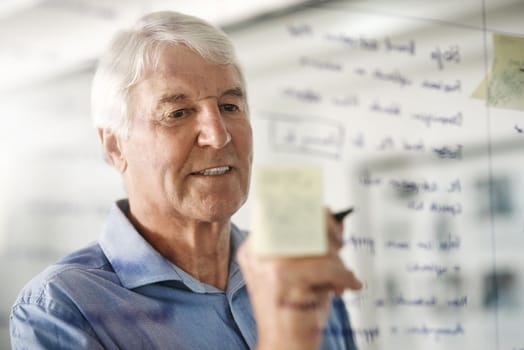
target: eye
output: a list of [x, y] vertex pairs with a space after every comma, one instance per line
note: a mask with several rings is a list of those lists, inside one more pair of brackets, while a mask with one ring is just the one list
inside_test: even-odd
[[234, 104], [223, 104], [221, 105], [220, 106], [220, 110], [223, 112], [227, 112], [231, 113], [232, 112], [236, 112], [240, 111], [240, 107]]
[[180, 119], [186, 117], [190, 115], [192, 111], [189, 109], [185, 108], [183, 109], [179, 109], [172, 112], [168, 114], [168, 118], [171, 119]]

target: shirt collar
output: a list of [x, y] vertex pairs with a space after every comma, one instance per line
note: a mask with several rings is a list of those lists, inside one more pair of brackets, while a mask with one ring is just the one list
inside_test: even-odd
[[[158, 282], [167, 281], [179, 281], [192, 291], [199, 293], [212, 293], [223, 292], [214, 287], [199, 281], [166, 259], [157, 251], [139, 234], [126, 215], [129, 211], [129, 204], [127, 200], [120, 200], [113, 205], [99, 240], [100, 245], [106, 256], [124, 287], [131, 289]], [[240, 244], [245, 239], [245, 233], [239, 230], [236, 226], [232, 225], [231, 230], [231, 250], [232, 258], [230, 263], [227, 292], [237, 291], [244, 283], [236, 258], [236, 252]]]

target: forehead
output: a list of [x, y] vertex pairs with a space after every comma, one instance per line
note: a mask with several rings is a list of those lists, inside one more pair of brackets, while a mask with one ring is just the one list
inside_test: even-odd
[[159, 48], [157, 64], [146, 70], [142, 79], [137, 85], [142, 85], [146, 86], [149, 93], [157, 94], [162, 92], [169, 93], [173, 90], [181, 90], [180, 92], [198, 97], [201, 95], [210, 96], [220, 96], [223, 91], [236, 87], [241, 88], [241, 80], [238, 73], [232, 64], [217, 64], [207, 60], [191, 49], [184, 45], [170, 45]]

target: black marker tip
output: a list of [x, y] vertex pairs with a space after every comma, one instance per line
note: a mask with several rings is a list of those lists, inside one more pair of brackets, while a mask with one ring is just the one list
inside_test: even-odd
[[338, 212], [333, 214], [333, 218], [338, 222], [342, 222], [345, 217], [352, 212], [353, 212], [354, 208], [351, 207], [351, 208]]

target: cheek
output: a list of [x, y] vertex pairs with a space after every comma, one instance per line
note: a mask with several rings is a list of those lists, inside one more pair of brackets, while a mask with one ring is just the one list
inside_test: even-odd
[[250, 123], [247, 120], [245, 123], [238, 125], [232, 129], [232, 136], [235, 141], [236, 147], [239, 154], [242, 158], [242, 160], [247, 159], [250, 164], [252, 160], [253, 148], [252, 131]]
[[143, 134], [140, 135], [136, 134], [130, 137], [127, 149], [129, 163], [129, 167], [136, 173], [142, 173], [144, 176], [154, 178], [160, 176], [171, 168], [177, 163], [175, 158], [179, 153], [175, 151], [177, 146], [171, 144], [166, 136], [153, 133]]
[[140, 170], [145, 171], [145, 170], [156, 166], [158, 162], [157, 156], [154, 145], [149, 139], [143, 137], [139, 137], [137, 134], [135, 137], [130, 138], [130, 144], [127, 151], [130, 165], [140, 171]]
[[248, 124], [240, 129], [237, 136], [237, 141], [235, 146], [237, 150], [239, 158], [244, 168], [242, 174], [242, 189], [246, 195], [249, 191], [250, 180], [251, 174], [251, 170], [253, 158], [253, 147], [252, 132], [250, 124]]

